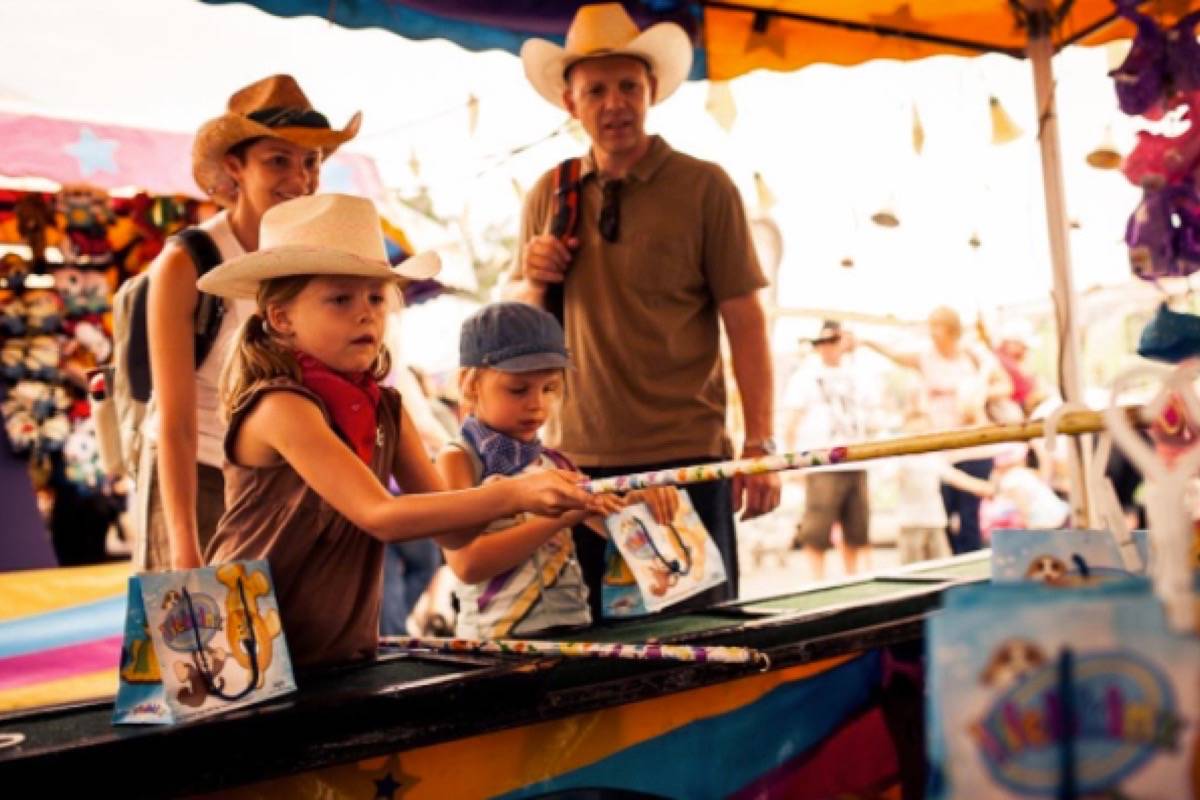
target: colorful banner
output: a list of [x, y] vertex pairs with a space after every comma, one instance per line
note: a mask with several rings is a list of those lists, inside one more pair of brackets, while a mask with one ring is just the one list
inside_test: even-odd
[[[192, 134], [157, 131], [37, 116], [0, 113], [0, 175], [17, 178], [43, 178], [59, 183], [86, 183], [106, 189], [132, 188], [160, 195], [180, 195], [203, 197], [191, 174]], [[374, 161], [363, 155], [338, 152], [323, 165], [320, 190], [383, 198], [384, 188]]]
[[126, 582], [132, 570], [128, 562], [89, 567], [0, 573], [0, 712], [111, 696], [116, 692], [126, 597]]

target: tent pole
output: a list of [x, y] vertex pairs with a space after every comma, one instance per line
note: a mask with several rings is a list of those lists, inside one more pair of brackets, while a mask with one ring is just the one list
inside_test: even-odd
[[[1039, 0], [1028, 19], [1030, 35], [1027, 53], [1032, 66], [1039, 121], [1039, 144], [1042, 163], [1043, 184], [1053, 278], [1053, 297], [1056, 313], [1059, 350], [1058, 367], [1063, 402], [1084, 404], [1084, 396], [1079, 342], [1077, 300], [1073, 284], [1069, 247], [1069, 227], [1065, 202], [1052, 61], [1054, 50], [1050, 12], [1047, 0]], [[1068, 453], [1071, 488], [1070, 496], [1074, 525], [1087, 528], [1097, 518], [1088, 497], [1086, 476], [1089, 450], [1081, 439], [1070, 439]]]

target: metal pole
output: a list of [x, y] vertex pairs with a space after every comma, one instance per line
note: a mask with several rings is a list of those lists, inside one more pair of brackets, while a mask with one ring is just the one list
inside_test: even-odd
[[[1040, 0], [1028, 19], [1030, 35], [1027, 52], [1033, 69], [1036, 102], [1039, 116], [1039, 144], [1042, 162], [1043, 184], [1052, 269], [1059, 349], [1058, 367], [1064, 403], [1083, 403], [1084, 389], [1081, 366], [1079, 333], [1077, 329], [1078, 312], [1069, 251], [1069, 226], [1064, 193], [1052, 61], [1053, 56], [1052, 23], [1047, 0]], [[1087, 528], [1096, 517], [1089, 501], [1085, 480], [1088, 450], [1079, 439], [1070, 439], [1068, 450], [1068, 463], [1071, 482], [1070, 497], [1073, 517], [1077, 526]]]

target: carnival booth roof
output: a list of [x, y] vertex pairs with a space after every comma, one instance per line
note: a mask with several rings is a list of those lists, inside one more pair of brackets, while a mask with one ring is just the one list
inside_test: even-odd
[[[734, 2], [667, 0], [625, 4], [640, 26], [662, 21], [676, 21], [689, 33], [696, 47], [692, 78], [724, 80], [758, 69], [792, 70], [815, 63], [850, 65], [876, 59], [911, 60], [939, 54], [969, 55], [993, 51], [1022, 57], [1032, 29], [1050, 27], [1057, 48], [1075, 44], [1098, 44], [1132, 35], [1131, 25], [1117, 19], [1112, 0], [1049, 0], [1047, 15], [1034, 13], [1038, 3], [1025, 0], [746, 0]], [[563, 34], [582, 0], [495, 3], [488, 0], [361, 0], [351, 3], [331, 3], [326, 0], [200, 0], [212, 4], [247, 2], [277, 16], [317, 16], [348, 28], [384, 28], [410, 39], [446, 38], [469, 50], [500, 49], [515, 53], [530, 36], [563, 43]], [[1143, 3], [1178, 15], [1190, 4], [1186, 1]]]
[[[41, 179], [61, 184], [85, 182], [108, 190], [134, 188], [155, 194], [203, 196], [192, 176], [190, 166], [193, 134], [158, 131], [25, 114], [0, 113], [0, 175], [10, 178]], [[374, 162], [368, 156], [338, 152], [323, 165], [322, 186], [324, 190], [350, 193], [375, 198], [383, 198], [384, 188]]]

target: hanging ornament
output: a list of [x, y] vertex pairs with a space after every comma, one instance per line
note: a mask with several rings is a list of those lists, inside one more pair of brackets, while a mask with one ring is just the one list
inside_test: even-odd
[[914, 102], [912, 109], [912, 143], [913, 151], [918, 155], [922, 155], [925, 138], [925, 134], [917, 106]]
[[710, 81], [705, 106], [706, 110], [727, 133], [731, 131], [736, 120], [737, 114], [736, 104], [729, 81]]
[[848, 269], [854, 267], [854, 261], [849, 255], [840, 260], [840, 267]]
[[477, 127], [479, 111], [479, 100], [473, 93], [468, 96], [467, 108], [468, 132], [470, 136], [474, 136]]
[[514, 177], [510, 177], [512, 187], [519, 201], [523, 201], [525, 195], [525, 191], [518, 180]]
[[973, 249], [978, 249], [981, 245], [981, 240], [977, 232], [973, 232], [970, 237], [968, 241], [968, 245]]
[[895, 213], [890, 209], [885, 207], [870, 216], [871, 221], [877, 225], [887, 228], [894, 228], [899, 226], [900, 222]]
[[759, 208], [760, 212], [765, 213], [769, 212], [776, 204], [776, 199], [764, 179], [761, 173], [756, 171], [754, 174], [754, 180]]
[[1086, 155], [1085, 160], [1091, 166], [1097, 169], [1110, 170], [1119, 168], [1123, 159], [1122, 155], [1117, 151], [1113, 137], [1111, 124], [1105, 126], [1105, 131], [1101, 141], [1093, 150]]
[[411, 152], [408, 165], [414, 177], [420, 178], [420, 173], [421, 165], [414, 148]]
[[992, 129], [992, 144], [999, 145], [1013, 141], [1021, 137], [1024, 132], [1013, 121], [997, 97], [991, 95], [988, 100]]

